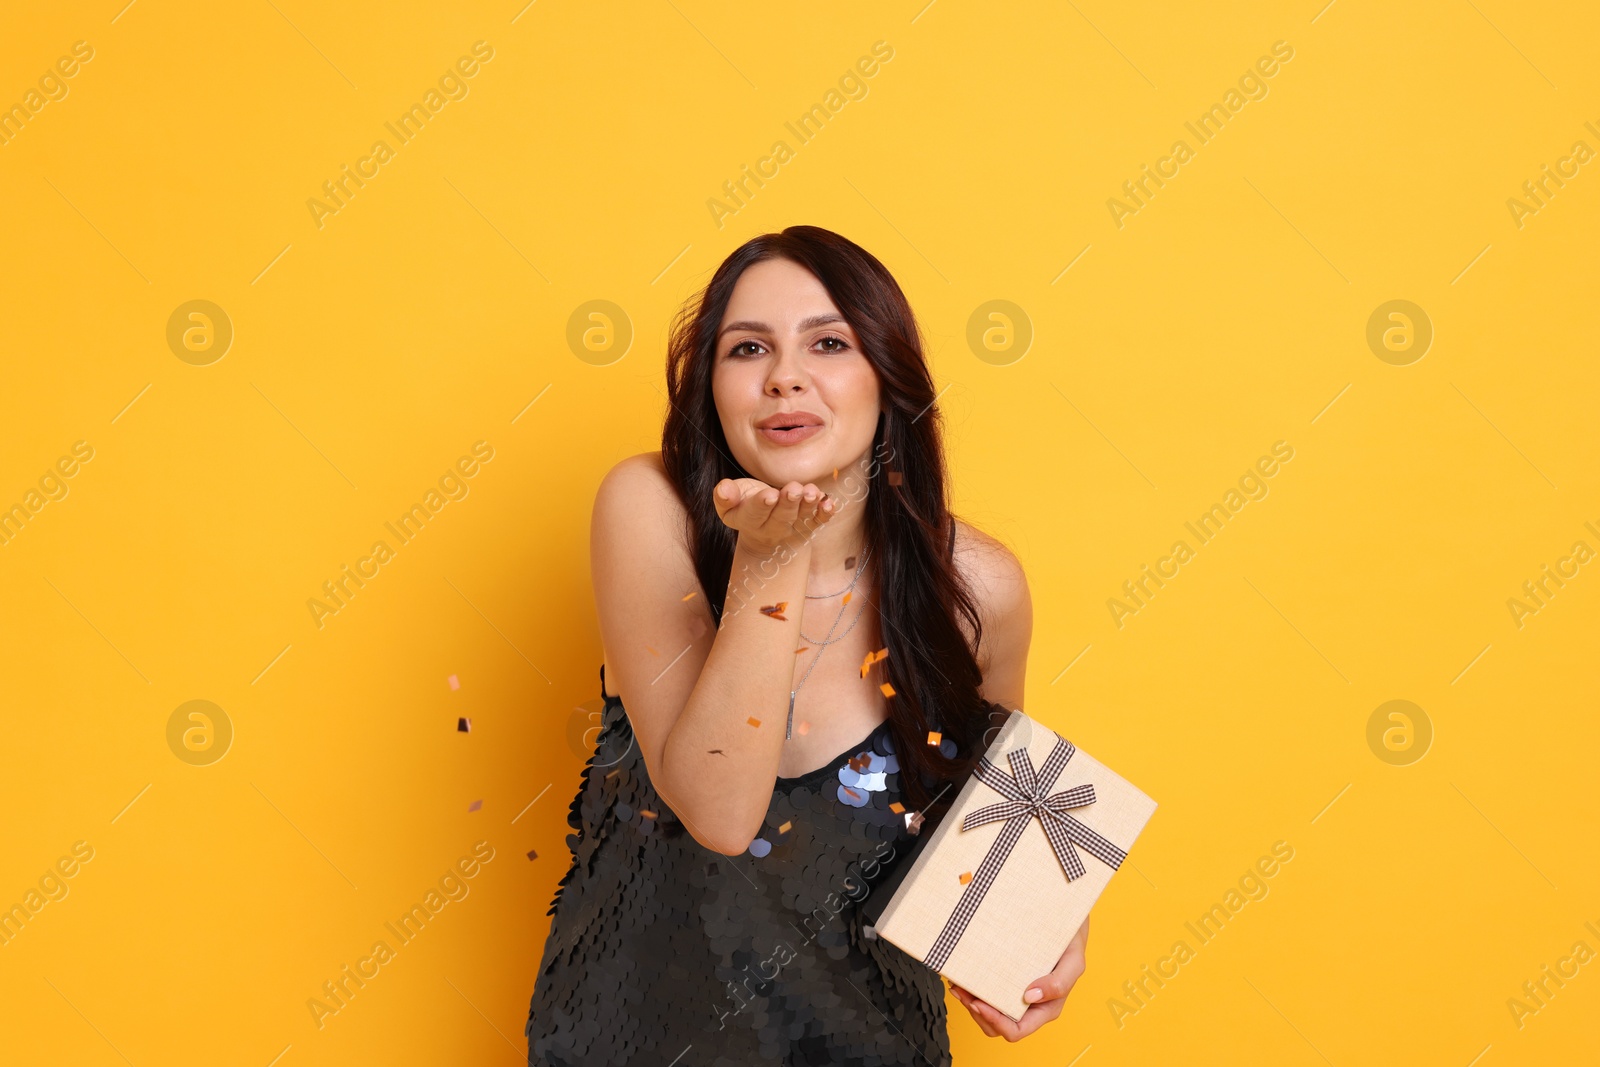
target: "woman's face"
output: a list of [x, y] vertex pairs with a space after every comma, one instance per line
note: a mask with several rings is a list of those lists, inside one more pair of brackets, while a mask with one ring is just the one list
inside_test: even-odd
[[[771, 258], [746, 268], [736, 283], [719, 329], [712, 380], [713, 398], [726, 439], [736, 460], [755, 477], [777, 488], [791, 481], [819, 483], [860, 460], [870, 451], [880, 411], [878, 375], [861, 350], [855, 331], [844, 319], [819, 280], [805, 268], [785, 258]], [[796, 421], [812, 421], [815, 426], [783, 430]], [[799, 418], [802, 411], [815, 419]]]

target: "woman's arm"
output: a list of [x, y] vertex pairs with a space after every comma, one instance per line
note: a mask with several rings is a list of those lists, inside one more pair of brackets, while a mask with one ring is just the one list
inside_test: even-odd
[[[781, 755], [810, 553], [809, 543], [792, 544], [784, 554], [749, 542], [741, 532], [735, 551], [722, 627], [715, 628], [696, 576], [685, 539], [684, 512], [656, 454], [641, 454], [619, 463], [603, 480], [596, 497], [591, 533], [591, 562], [601, 630], [613, 688], [622, 697], [654, 787], [701, 845], [723, 854], [740, 854], [758, 831], [768, 809]], [[776, 517], [805, 503], [780, 501]], [[766, 614], [760, 607], [786, 603], [785, 612]]]

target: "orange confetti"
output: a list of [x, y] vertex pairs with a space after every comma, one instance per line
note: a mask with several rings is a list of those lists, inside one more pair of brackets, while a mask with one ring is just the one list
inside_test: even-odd
[[890, 683], [886, 682], [879, 685], [880, 690], [886, 698], [895, 696], [895, 691]]
[[787, 602], [780, 602], [775, 605], [762, 606], [759, 610], [763, 614], [781, 621], [786, 621], [786, 617], [781, 613], [786, 609]]
[[862, 795], [853, 789], [847, 786], [842, 786], [843, 791], [850, 795], [853, 798], [858, 798]]
[[694, 590], [680, 599], [685, 602], [697, 595], [698, 590]]
[[792, 821], [787, 821], [779, 827], [779, 833], [787, 833], [792, 825]]
[[942, 738], [942, 733], [938, 731], [929, 731], [927, 739], [927, 744], [931, 746], [938, 746]]
[[760, 727], [760, 719], [752, 716], [747, 718], [747, 722], [754, 727]]
[[795, 654], [799, 654], [803, 653], [808, 650], [806, 647], [802, 647], [795, 650]]
[[971, 872], [964, 872], [958, 876], [960, 883], [964, 885], [970, 882], [973, 876]]
[[647, 650], [654, 656], [659, 656], [660, 653], [651, 646], [646, 645]]
[[657, 818], [657, 813], [646, 809], [640, 809], [640, 815], [644, 817], [653, 819]]
[[886, 647], [885, 647], [872, 654], [872, 661], [875, 662], [879, 661], [887, 657], [888, 651]]
[[898, 802], [892, 802], [890, 805], [890, 810], [897, 814], [902, 814], [905, 810], [904, 806]]
[[845, 592], [842, 602], [843, 605], [848, 605], [853, 595], [853, 592]]
[[835, 468], [833, 474], [834, 480], [837, 480], [838, 476], [838, 470], [839, 469]]

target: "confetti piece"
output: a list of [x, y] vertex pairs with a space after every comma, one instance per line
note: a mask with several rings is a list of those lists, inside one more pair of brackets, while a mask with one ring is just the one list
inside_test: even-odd
[[902, 476], [901, 472], [895, 471], [888, 472], [888, 484], [892, 486], [900, 485], [902, 482]]
[[838, 470], [836, 467], [833, 472], [833, 477], [835, 481], [837, 481], [838, 475]]
[[853, 595], [853, 592], [845, 592], [842, 602], [842, 605], [848, 605]]
[[779, 833], [787, 833], [792, 825], [792, 821], [787, 821], [779, 827]]
[[892, 802], [890, 805], [890, 810], [897, 814], [902, 814], [905, 810], [904, 806], [898, 802]]
[[640, 809], [640, 815], [646, 818], [654, 819], [658, 817], [657, 813], [653, 811], [645, 809]]
[[853, 789], [847, 786], [841, 786], [842, 791], [848, 794], [853, 798], [858, 798], [862, 795]]
[[698, 591], [694, 590], [683, 597], [682, 596], [681, 601], [685, 602], [696, 596]]
[[895, 691], [890, 683], [884, 682], [886, 683], [881, 683], [879, 687], [885, 697], [892, 697], [895, 695]]
[[482, 806], [482, 800], [481, 799], [473, 801], [467, 810], [470, 812], [479, 810]]
[[451, 690], [459, 690], [460, 686], [457, 676], [454, 674], [448, 676], [447, 681]]
[[851, 556], [846, 559], [845, 564], [845, 569], [854, 569], [856, 562], [856, 556]]
[[886, 647], [885, 647], [872, 654], [872, 662], [878, 662], [887, 657], [888, 651]]
[[795, 654], [799, 654], [804, 653], [808, 649], [805, 647], [795, 649]]
[[809, 723], [804, 721], [798, 724], [797, 731], [802, 736], [809, 734]]
[[537, 854], [535, 850], [529, 850], [527, 854], [527, 858], [531, 861], [537, 860]]
[[938, 731], [929, 731], [927, 739], [927, 744], [934, 746], [938, 746], [942, 738], [942, 733]]
[[471, 724], [470, 718], [464, 717], [460, 717], [458, 720], [458, 732], [470, 732]]
[[786, 616], [781, 613], [786, 609], [787, 602], [780, 602], [775, 605], [763, 606], [759, 609], [761, 613], [769, 617], [782, 621], [786, 621]]
[[752, 716], [747, 718], [747, 722], [754, 727], [760, 727], [760, 719]]
[[959, 875], [959, 882], [964, 885], [971, 881], [973, 876], [971, 872], [964, 872]]
[[621, 768], [619, 767], [608, 772], [604, 777], [607, 779], [620, 772]]
[[708, 754], [722, 754], [726, 756], [724, 750], [720, 749], [708, 750]]

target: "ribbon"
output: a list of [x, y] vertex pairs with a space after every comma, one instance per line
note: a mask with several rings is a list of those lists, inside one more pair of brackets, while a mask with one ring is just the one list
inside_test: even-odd
[[1094, 785], [1085, 783], [1050, 795], [1049, 791], [1077, 749], [1058, 736], [1051, 753], [1036, 773], [1026, 747], [1007, 753], [1013, 772], [1008, 776], [983, 756], [974, 772], [976, 778], [1007, 799], [970, 812], [961, 822], [962, 831], [997, 821], [1005, 823], [923, 962], [935, 970], [942, 968], [978, 909], [1012, 849], [1034, 819], [1038, 819], [1069, 881], [1087, 872], [1074, 846], [1081, 847], [1115, 870], [1126, 858], [1126, 852], [1073, 817], [1066, 811], [1095, 803]]

